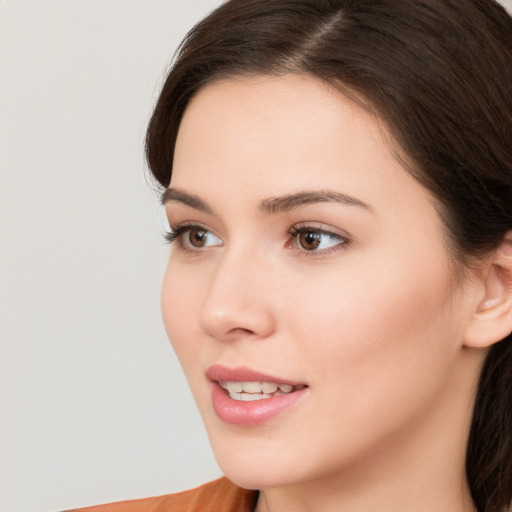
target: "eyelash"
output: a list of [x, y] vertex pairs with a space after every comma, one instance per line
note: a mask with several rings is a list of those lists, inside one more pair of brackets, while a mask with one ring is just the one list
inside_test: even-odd
[[[164, 233], [164, 238], [167, 244], [172, 244], [176, 241], [181, 241], [184, 234], [193, 229], [202, 230], [206, 232], [210, 232], [210, 230], [204, 226], [200, 224], [194, 223], [183, 223], [170, 230]], [[182, 250], [190, 250], [182, 246], [184, 245], [180, 243]]]
[[165, 232], [164, 235], [165, 243], [172, 244], [178, 239], [187, 231], [195, 227], [199, 227], [200, 226], [188, 225], [180, 225], [175, 228], [171, 228], [171, 230]]
[[[351, 242], [348, 237], [327, 230], [321, 229], [315, 226], [305, 224], [303, 225], [293, 225], [287, 233], [287, 235], [292, 238], [286, 242], [287, 248], [295, 248], [306, 256], [315, 256], [329, 254], [347, 247]], [[177, 241], [180, 241], [180, 248], [182, 251], [195, 253], [201, 251], [201, 248], [193, 249], [185, 246], [182, 241], [182, 238], [188, 231], [196, 229], [212, 232], [201, 224], [187, 223], [182, 223], [164, 234], [164, 239], [168, 244], [172, 244]], [[312, 233], [318, 235], [324, 235], [338, 242], [335, 246], [320, 250], [308, 250], [295, 247], [299, 236], [308, 233]]]

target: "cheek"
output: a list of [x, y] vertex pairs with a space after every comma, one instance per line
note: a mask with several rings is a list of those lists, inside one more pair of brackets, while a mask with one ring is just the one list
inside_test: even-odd
[[423, 393], [433, 393], [447, 376], [457, 352], [456, 347], [458, 329], [447, 287], [449, 275], [446, 265], [415, 266], [409, 267], [388, 265], [385, 272], [378, 269], [361, 274], [347, 269], [339, 273], [340, 277], [322, 283], [314, 294], [300, 294], [299, 289], [289, 295], [295, 300], [289, 309], [295, 311], [294, 318], [289, 318], [289, 324], [295, 327], [292, 337], [300, 342], [300, 352], [304, 353], [308, 367], [317, 369], [315, 377], [322, 389], [337, 390], [325, 398], [339, 404], [341, 399], [348, 407], [347, 412], [367, 417], [372, 411], [379, 410], [379, 402], [385, 399], [388, 404], [402, 400], [402, 406], [407, 403], [407, 407]]
[[169, 339], [186, 373], [189, 366], [187, 362], [193, 358], [199, 349], [199, 338], [197, 334], [198, 326], [198, 309], [201, 302], [200, 289], [193, 277], [187, 275], [187, 270], [182, 268], [179, 272], [176, 265], [169, 264], [164, 275], [161, 294], [161, 304], [163, 321]]

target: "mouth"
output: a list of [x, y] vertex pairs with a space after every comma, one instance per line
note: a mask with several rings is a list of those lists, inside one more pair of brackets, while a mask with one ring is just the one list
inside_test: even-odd
[[285, 383], [281, 383], [264, 381], [229, 381], [219, 380], [217, 382], [220, 387], [226, 391], [230, 399], [247, 402], [267, 399], [292, 393], [306, 387], [305, 385], [293, 385]]
[[249, 427], [260, 425], [279, 415], [284, 414], [286, 410], [293, 408], [308, 395], [309, 388], [307, 384], [261, 373], [245, 367], [229, 368], [219, 365], [214, 365], [207, 370], [206, 375], [211, 385], [211, 398], [214, 411], [223, 422], [240, 426]]

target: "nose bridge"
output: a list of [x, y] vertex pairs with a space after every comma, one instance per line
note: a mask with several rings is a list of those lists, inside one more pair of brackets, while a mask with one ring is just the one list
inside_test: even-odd
[[239, 336], [250, 336], [254, 338], [263, 338], [269, 336], [275, 328], [271, 302], [270, 284], [272, 271], [270, 263], [267, 259], [260, 257], [249, 247], [240, 246], [227, 249], [222, 254], [214, 271], [212, 272], [207, 291], [200, 309], [200, 321], [201, 327], [205, 333], [218, 339], [229, 339]]

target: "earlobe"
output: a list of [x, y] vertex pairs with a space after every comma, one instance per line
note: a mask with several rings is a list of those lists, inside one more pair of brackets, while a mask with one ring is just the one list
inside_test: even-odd
[[493, 255], [486, 273], [483, 284], [484, 294], [477, 306], [465, 334], [465, 346], [473, 348], [486, 348], [502, 340], [512, 332], [512, 232], [509, 232]]

